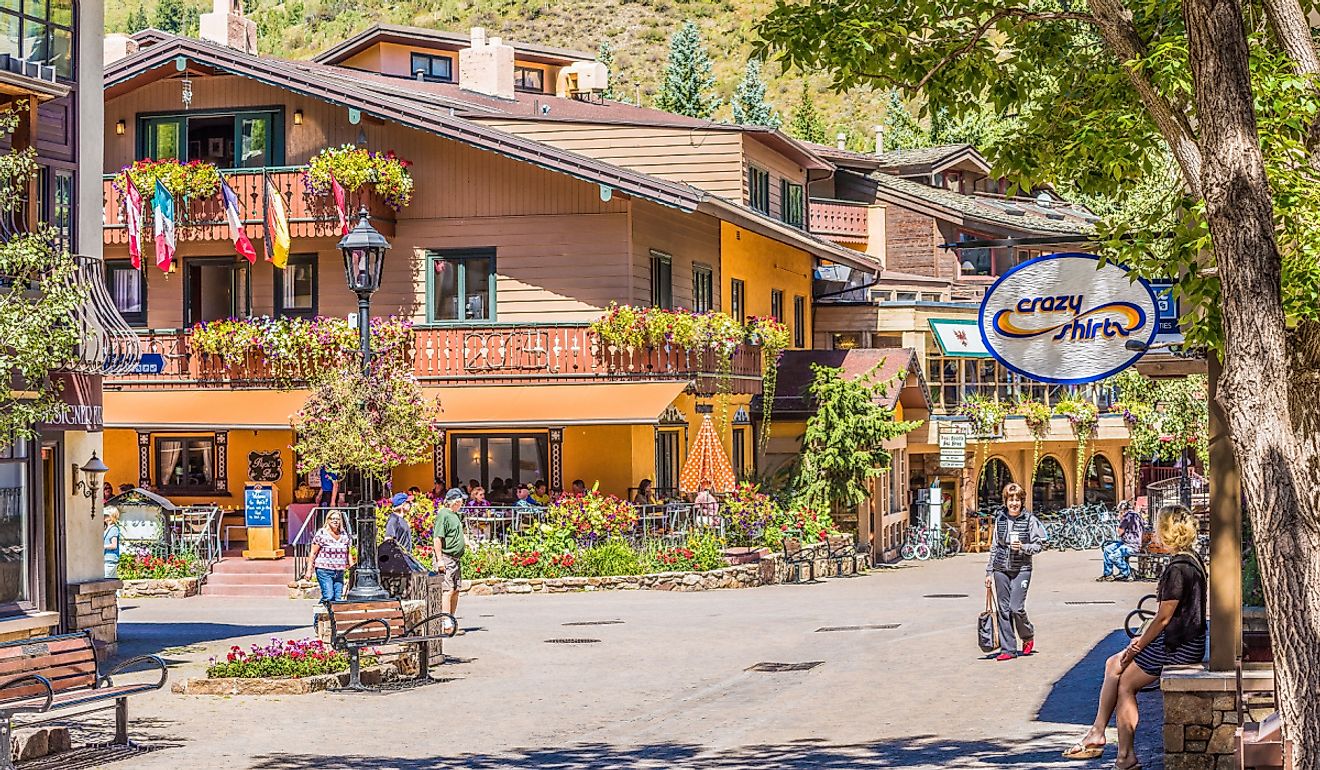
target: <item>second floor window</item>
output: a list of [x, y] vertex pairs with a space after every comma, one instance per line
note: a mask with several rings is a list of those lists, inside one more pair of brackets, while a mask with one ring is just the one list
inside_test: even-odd
[[58, 78], [69, 80], [74, 78], [74, 21], [72, 0], [4, 0], [0, 5], [0, 55], [6, 55], [37, 64], [53, 67]]
[[316, 255], [312, 254], [290, 255], [286, 268], [282, 270], [276, 270], [276, 285], [275, 306], [276, 314], [291, 317], [311, 317], [315, 315], [317, 304], [316, 297], [318, 273]]
[[697, 264], [693, 266], [693, 301], [692, 308], [694, 312], [701, 313], [708, 312], [713, 309], [713, 271], [709, 266]]
[[132, 326], [143, 326], [147, 325], [146, 310], [146, 288], [145, 271], [133, 268], [128, 260], [106, 261], [105, 272], [107, 290], [118, 312]]
[[797, 348], [806, 348], [806, 322], [805, 297], [801, 296], [795, 296], [793, 303], [793, 324], [794, 346]]
[[493, 249], [433, 251], [429, 253], [428, 288], [429, 303], [428, 320], [438, 322], [495, 321], [495, 271], [496, 255]]
[[277, 166], [283, 164], [283, 116], [277, 111], [237, 113], [204, 113], [143, 117], [139, 120], [138, 143], [138, 158], [175, 159], [182, 161], [200, 160], [211, 163], [221, 169]]
[[545, 71], [536, 67], [514, 66], [514, 84], [516, 90], [539, 93], [544, 93]]
[[651, 251], [650, 263], [651, 267], [651, 298], [653, 307], [665, 309], [673, 309], [672, 259], [670, 255], [655, 251]]
[[429, 81], [442, 82], [453, 82], [453, 77], [452, 73], [453, 61], [450, 57], [430, 55], [418, 53], [411, 53], [410, 72], [414, 78], [418, 78]]
[[740, 323], [745, 323], [745, 284], [743, 280], [739, 279], [731, 279], [730, 286], [730, 313], [732, 317]]
[[781, 183], [781, 220], [794, 227], [803, 228], [805, 221], [805, 197], [803, 185], [792, 183], [785, 179]]
[[770, 181], [769, 172], [754, 166], [750, 166], [748, 176], [748, 188], [749, 204], [753, 209], [768, 214], [770, 210]]
[[784, 296], [783, 291], [776, 289], [772, 289], [770, 300], [770, 313], [771, 317], [780, 322], [784, 322], [783, 304]]

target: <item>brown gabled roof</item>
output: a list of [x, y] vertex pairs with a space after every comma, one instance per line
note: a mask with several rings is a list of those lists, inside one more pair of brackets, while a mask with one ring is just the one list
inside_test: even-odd
[[1053, 235], [1061, 234], [1084, 235], [1093, 232], [1095, 217], [1085, 210], [1062, 204], [1053, 204], [1047, 207], [1031, 200], [1018, 198], [999, 198], [981, 195], [969, 195], [904, 179], [882, 172], [873, 172], [866, 177], [876, 183], [876, 196], [882, 201], [960, 224], [988, 226], [997, 229], [1026, 234]]
[[931, 174], [968, 159], [988, 173], [991, 165], [971, 144], [950, 144], [916, 149], [894, 150], [878, 156], [878, 169], [900, 176], [910, 176]]
[[[468, 47], [471, 43], [470, 35], [454, 32], [393, 24], [377, 23], [313, 57], [312, 61], [328, 64], [337, 64], [378, 43], [385, 42], [417, 45], [421, 47], [438, 44], [445, 46]], [[596, 58], [593, 53], [533, 44], [517, 43], [505, 40], [506, 44], [512, 46], [520, 59], [552, 64], [570, 63], [576, 61], [591, 61]]]
[[843, 149], [833, 146], [811, 142], [801, 142], [820, 156], [833, 162], [837, 165], [853, 168], [859, 168], [868, 170], [878, 168], [882, 157], [871, 153], [866, 153]]
[[775, 417], [810, 415], [816, 409], [803, 398], [814, 378], [812, 364], [842, 369], [844, 379], [855, 379], [871, 372], [873, 381], [884, 382], [893, 380], [902, 372], [905, 378], [893, 382], [882, 399], [876, 401], [880, 406], [891, 409], [901, 401], [906, 408], [930, 408], [930, 397], [915, 350], [908, 348], [857, 348], [849, 350], [826, 350], [786, 351], [780, 361], [773, 403]]

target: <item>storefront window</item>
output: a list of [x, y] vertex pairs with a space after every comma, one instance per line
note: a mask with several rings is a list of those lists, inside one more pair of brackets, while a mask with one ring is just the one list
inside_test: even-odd
[[676, 430], [661, 430], [656, 432], [656, 449], [655, 453], [656, 471], [654, 487], [659, 495], [672, 496], [677, 494], [679, 470], [679, 440], [680, 432]]
[[31, 498], [28, 451], [28, 442], [20, 441], [0, 452], [0, 607], [31, 600], [30, 573], [30, 534], [31, 518], [29, 511]]
[[987, 463], [978, 488], [977, 509], [982, 512], [993, 512], [1003, 505], [1002, 492], [1003, 488], [1013, 480], [1007, 465], [1000, 458], [992, 458]]
[[1115, 506], [1117, 501], [1116, 488], [1116, 479], [1113, 466], [1104, 455], [1096, 454], [1087, 467], [1085, 491], [1085, 502], [1090, 504], [1099, 503], [1111, 506]]
[[1032, 511], [1037, 514], [1054, 512], [1067, 507], [1067, 488], [1066, 479], [1062, 466], [1054, 457], [1048, 456], [1041, 460], [1037, 469], [1032, 491]]
[[508, 487], [511, 479], [513, 485], [533, 483], [537, 480], [548, 480], [546, 475], [547, 439], [546, 434], [516, 435], [466, 435], [453, 437], [451, 446], [452, 474], [455, 484], [463, 484], [475, 479], [488, 489], [497, 479], [502, 482], [501, 486]]
[[158, 471], [157, 484], [165, 491], [178, 493], [215, 491], [215, 445], [213, 436], [157, 438], [155, 442], [156, 466]]

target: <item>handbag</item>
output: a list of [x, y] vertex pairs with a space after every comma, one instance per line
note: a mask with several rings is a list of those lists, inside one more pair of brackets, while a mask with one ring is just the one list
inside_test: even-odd
[[997, 623], [997, 610], [993, 587], [986, 587], [986, 608], [978, 617], [977, 629], [978, 643], [981, 650], [987, 653], [992, 652], [1000, 647]]

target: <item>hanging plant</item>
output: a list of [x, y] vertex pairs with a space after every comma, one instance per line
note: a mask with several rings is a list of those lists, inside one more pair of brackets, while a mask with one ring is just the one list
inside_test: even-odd
[[1033, 485], [1041, 448], [1043, 440], [1049, 435], [1052, 413], [1049, 407], [1041, 401], [1027, 399], [1019, 402], [1014, 406], [1013, 411], [1022, 416], [1033, 439], [1033, 454], [1029, 479], [1028, 488]]
[[410, 204], [414, 188], [414, 182], [408, 169], [412, 162], [397, 157], [393, 151], [377, 153], [348, 144], [339, 147], [325, 148], [312, 158], [303, 174], [305, 188], [308, 194], [322, 196], [332, 194], [331, 177], [350, 195], [357, 193], [363, 186], [370, 184], [374, 192], [396, 212]]
[[1098, 427], [1098, 408], [1093, 402], [1076, 399], [1064, 399], [1055, 404], [1054, 413], [1068, 418], [1077, 441], [1077, 482], [1079, 486], [1084, 483], [1084, 475], [1089, 458], [1088, 454], [1091, 441], [1095, 435]]
[[130, 178], [146, 205], [155, 193], [157, 180], [173, 197], [191, 200], [196, 200], [214, 196], [220, 188], [220, 175], [215, 165], [208, 162], [195, 160], [184, 163], [174, 159], [154, 160], [147, 158], [125, 167], [112, 179], [112, 186], [123, 196], [127, 188], [125, 179]]
[[1003, 423], [1010, 411], [1008, 403], [978, 395], [973, 395], [963, 400], [960, 409], [960, 414], [969, 418], [972, 429], [972, 438], [976, 440], [985, 441], [1002, 433]]
[[761, 351], [762, 385], [762, 423], [758, 446], [758, 454], [763, 456], [771, 433], [773, 405], [777, 386], [777, 378], [779, 361], [784, 351], [790, 346], [791, 338], [788, 327], [773, 317], [751, 317], [748, 324], [748, 343], [754, 345], [760, 345]]

